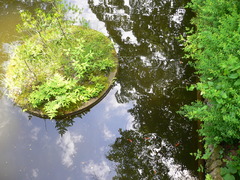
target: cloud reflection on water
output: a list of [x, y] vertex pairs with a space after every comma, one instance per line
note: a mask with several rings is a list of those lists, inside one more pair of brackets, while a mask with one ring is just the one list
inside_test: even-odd
[[106, 119], [111, 119], [118, 118], [118, 116], [123, 117], [117, 120], [124, 120], [126, 123], [126, 127], [124, 128], [128, 130], [133, 129], [133, 123], [134, 119], [132, 115], [127, 111], [125, 110], [132, 107], [135, 101], [131, 101], [131, 103], [119, 103], [117, 99], [115, 97], [117, 93], [121, 93], [121, 87], [118, 83], [114, 88], [114, 91], [111, 92], [115, 92], [115, 96], [114, 95], [109, 95], [107, 101], [106, 99], [107, 104], [105, 107], [105, 115]]
[[36, 141], [37, 139], [38, 141], [38, 135], [41, 129], [38, 127], [34, 127], [31, 131], [31, 138]]
[[115, 138], [115, 134], [112, 133], [106, 125], [104, 125], [103, 130], [104, 138], [106, 141], [109, 140], [113, 140]]
[[[82, 8], [82, 12], [81, 16], [86, 19], [89, 23], [90, 27], [95, 30], [99, 31], [106, 35], [108, 35], [108, 33], [105, 26], [105, 23], [98, 20], [98, 19], [94, 13], [92, 13], [91, 8], [90, 10], [88, 2], [84, 0], [85, 1], [71, 0], [66, 0], [66, 2], [72, 2], [70, 3], [77, 5], [81, 10]], [[68, 15], [71, 16], [73, 15]]]
[[33, 169], [32, 170], [32, 174], [33, 178], [38, 178], [39, 173], [39, 169], [37, 168]]
[[83, 167], [82, 171], [88, 175], [87, 178], [88, 179], [90, 180], [91, 179], [106, 180], [111, 170], [106, 161], [103, 161], [99, 163], [95, 163], [91, 159], [87, 165]]
[[67, 167], [69, 167], [73, 165], [73, 160], [74, 156], [77, 152], [77, 149], [75, 144], [78, 143], [82, 142], [83, 137], [80, 135], [75, 135], [71, 133], [68, 130], [63, 136], [58, 138], [57, 140], [57, 144], [62, 150], [62, 155], [61, 153], [62, 159], [62, 164], [66, 166]]

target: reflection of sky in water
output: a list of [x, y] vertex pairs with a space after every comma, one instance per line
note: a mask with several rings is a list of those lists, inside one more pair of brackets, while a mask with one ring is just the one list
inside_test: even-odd
[[109, 166], [106, 161], [103, 161], [99, 163], [95, 163], [91, 160], [82, 168], [83, 172], [87, 174], [86, 179], [91, 179], [106, 180], [108, 178], [108, 174], [109, 174], [111, 170]]
[[67, 0], [65, 1], [70, 2], [76, 5], [83, 10], [82, 13], [82, 17], [83, 17], [88, 21], [91, 28], [101, 32], [105, 34], [106, 35], [108, 35], [105, 25], [103, 22], [99, 21], [94, 13], [93, 14], [90, 8], [89, 9], [88, 1], [86, 0], [80, 0], [82, 1], [74, 0]]
[[171, 20], [177, 23], [177, 24], [181, 24], [182, 21], [185, 13], [186, 11], [186, 10], [182, 8], [178, 8], [180, 9], [177, 9], [175, 14], [171, 16]]
[[[115, 174], [113, 163], [106, 159], [105, 155], [109, 149], [109, 144], [112, 144], [119, 135], [119, 128], [126, 130], [133, 130], [135, 126], [133, 125], [134, 117], [127, 111], [134, 106], [134, 101], [127, 103], [117, 103], [115, 93], [121, 91], [120, 85], [116, 85], [104, 99], [82, 118], [74, 118], [75, 124], [61, 137], [55, 128], [55, 122], [35, 117], [29, 118], [27, 113], [22, 112], [20, 108], [16, 107], [4, 96], [0, 99], [0, 142], [1, 146], [0, 151], [2, 155], [0, 158], [0, 179], [6, 180], [55, 179], [59, 180], [92, 179], [98, 179], [100, 180], [111, 179]], [[160, 158], [162, 162], [169, 170], [170, 176], [182, 179], [189, 176], [189, 171], [180, 169], [183, 168], [175, 162], [173, 158], [166, 158], [162, 156], [158, 152], [159, 147], [151, 147], [152, 156]], [[67, 0], [83, 8], [83, 17], [89, 21], [92, 28], [102, 32], [107, 35], [107, 31], [104, 22], [99, 21], [96, 16], [88, 7], [87, 0]], [[131, 30], [126, 30], [120, 29], [122, 40], [128, 44], [133, 44], [138, 45], [139, 43], [136, 37]], [[171, 16], [171, 20], [179, 24], [184, 13], [184, 9], [179, 9]], [[165, 60], [163, 55], [159, 52], [154, 52], [152, 56], [160, 60]], [[145, 56], [140, 57], [146, 66], [151, 66], [150, 57], [149, 59]], [[8, 45], [12, 40], [1, 42], [2, 51], [8, 49]], [[133, 2], [130, 0], [125, 0], [123, 5], [128, 6]], [[113, 13], [124, 15], [125, 11], [117, 10]], [[94, 0], [94, 5], [102, 4], [102, 0]], [[132, 94], [136, 92], [133, 87]], [[144, 1], [147, 7], [148, 1]], [[151, 93], [152, 89], [148, 91]]]
[[131, 127], [131, 116], [126, 111], [131, 105], [117, 103], [114, 94], [118, 88], [114, 88], [106, 98], [99, 104], [90, 111], [92, 112], [88, 114], [82, 119], [76, 118], [73, 126], [61, 137], [54, 127], [55, 122], [47, 120], [45, 121], [39, 118], [33, 117], [28, 121], [28, 114], [21, 112], [20, 108], [14, 107], [4, 96], [1, 100], [0, 111], [1, 109], [0, 137], [1, 147], [6, 147], [0, 149], [1, 154], [5, 154], [5, 156], [1, 156], [0, 171], [0, 178], [3, 174], [6, 178], [13, 179], [17, 179], [13, 172], [17, 174], [20, 179], [30, 179], [34, 178], [47, 179], [51, 177], [58, 179], [74, 179], [77, 177], [92, 179], [90, 177], [95, 176], [99, 179], [105, 179], [111, 177], [113, 172], [113, 168], [105, 158], [105, 154], [108, 149], [108, 144], [113, 142], [116, 136], [119, 136], [118, 129], [120, 127], [126, 129]]
[[64, 135], [57, 140], [57, 145], [59, 145], [62, 150], [62, 163], [67, 167], [69, 167], [73, 165], [73, 158], [77, 152], [76, 145], [76, 143], [80, 143], [82, 139], [82, 136], [80, 135], [74, 135], [69, 132], [66, 132]]
[[[6, 102], [0, 106], [2, 116], [0, 137], [1, 147], [6, 147], [0, 149], [1, 154], [5, 154], [5, 156], [1, 156], [0, 162], [0, 174], [11, 179], [56, 179], [62, 180], [65, 179], [74, 180], [77, 176], [81, 179], [97, 179], [101, 180], [110, 179], [114, 174], [114, 166], [104, 157], [109, 149], [108, 144], [114, 142], [115, 138], [119, 136], [118, 128], [129, 130], [133, 129], [132, 124], [133, 118], [126, 110], [133, 106], [130, 104], [121, 104], [117, 103], [114, 94], [119, 89], [116, 86], [105, 99], [96, 106], [82, 119], [76, 118], [73, 126], [61, 137], [57, 132], [54, 126], [54, 122], [48, 120], [44, 121], [34, 117], [29, 121], [27, 113], [22, 113], [20, 109], [11, 107], [13, 105], [4, 98], [1, 100]], [[181, 178], [190, 176], [187, 170], [181, 169], [182, 167], [174, 162], [174, 158], [164, 158], [158, 151], [159, 147], [155, 147], [149, 146], [154, 163], [157, 157], [169, 170], [169, 175], [173, 177]], [[14, 111], [16, 113], [10, 113]]]
[[134, 35], [132, 31], [124, 31], [121, 27], [119, 30], [121, 33], [122, 41], [126, 42], [126, 44], [134, 44], [138, 45], [139, 44], [136, 37]]

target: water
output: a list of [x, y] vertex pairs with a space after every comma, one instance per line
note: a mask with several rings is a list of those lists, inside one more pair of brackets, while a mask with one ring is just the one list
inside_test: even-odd
[[[98, 30], [111, 38], [115, 45], [119, 57], [120, 65], [116, 84], [107, 96], [98, 104], [91, 109], [87, 113], [66, 119], [58, 120], [51, 120], [39, 118], [22, 111], [19, 107], [15, 106], [6, 96], [3, 87], [0, 102], [0, 154], [0, 180], [30, 180], [34, 179], [81, 180], [95, 179], [106, 180], [114, 178], [119, 179], [197, 179], [197, 163], [189, 153], [197, 150], [197, 137], [195, 125], [177, 114], [176, 111], [184, 104], [189, 103], [195, 99], [195, 94], [185, 90], [186, 84], [191, 82], [192, 71], [186, 64], [186, 60], [182, 59], [183, 54], [180, 43], [175, 38], [184, 33], [185, 27], [189, 25], [191, 14], [184, 6], [187, 2], [170, 0], [161, 1], [157, 0], [88, 0], [74, 1], [70, 1], [83, 9], [83, 16], [89, 21], [91, 28]], [[1, 49], [0, 53], [1, 75], [9, 59], [5, 52], [10, 52], [10, 44], [18, 43], [19, 37], [15, 30], [15, 26], [20, 20], [18, 12], [27, 9], [31, 10], [45, 4], [40, 1], [9, 1], [0, 2], [0, 37]]]

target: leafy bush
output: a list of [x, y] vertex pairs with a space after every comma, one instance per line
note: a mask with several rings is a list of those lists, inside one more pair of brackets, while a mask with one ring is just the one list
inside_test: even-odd
[[[239, 142], [240, 138], [240, 48], [240, 0], [192, 0], [192, 3], [187, 6], [195, 10], [196, 16], [191, 22], [196, 26], [197, 31], [193, 33], [190, 31], [185, 42], [185, 47], [184, 49], [187, 53], [186, 57], [191, 57], [195, 61], [191, 63], [196, 68], [196, 73], [199, 77], [199, 82], [188, 89], [196, 89], [201, 92], [202, 97], [205, 99], [204, 102], [199, 101], [194, 102], [190, 105], [185, 105], [182, 109], [180, 113], [189, 118], [202, 121], [202, 127], [199, 131], [200, 135], [204, 137], [205, 147], [208, 147], [209, 144], [218, 145], [222, 143], [233, 144]], [[235, 173], [239, 172], [239, 164], [234, 163], [239, 161], [239, 155], [232, 163], [228, 163], [228, 166], [222, 170], [222, 175], [226, 178], [232, 179]]]
[[[100, 93], [109, 86], [108, 74], [116, 68], [117, 58], [111, 41], [101, 33], [84, 26], [75, 26], [76, 19], [66, 19], [64, 14], [69, 10], [79, 13], [78, 9], [73, 6], [61, 4], [59, 0], [54, 1], [44, 0], [52, 5], [50, 10], [45, 10], [37, 9], [34, 14], [27, 12], [22, 12], [21, 15], [23, 23], [17, 26], [18, 30], [24, 33], [23, 44], [16, 48], [13, 56], [10, 61], [6, 75], [6, 84], [10, 97], [19, 105], [27, 110], [39, 111], [39, 112], [47, 115], [52, 118], [60, 114], [74, 110], [92, 98], [99, 96]], [[78, 22], [85, 23], [82, 19]]]
[[189, 106], [185, 106], [183, 110], [183, 114], [191, 119], [198, 119], [205, 122], [199, 133], [205, 137], [206, 144], [219, 144], [222, 142], [234, 143], [234, 140], [240, 140], [240, 52], [239, 48], [240, 30], [239, 26], [240, 18], [239, 9], [240, 11], [240, 2], [237, 0], [218, 0], [214, 1], [208, 0], [193, 0], [189, 6], [195, 10], [197, 17], [193, 19], [193, 23], [197, 26], [197, 31], [193, 34], [188, 36], [185, 45], [185, 51], [188, 52], [188, 57], [195, 59], [194, 66], [196, 69], [199, 76], [200, 80], [194, 87], [201, 92], [201, 94], [206, 101], [204, 102], [196, 102]]

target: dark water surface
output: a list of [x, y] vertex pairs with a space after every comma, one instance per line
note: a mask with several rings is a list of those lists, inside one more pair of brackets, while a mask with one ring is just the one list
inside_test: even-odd
[[[176, 37], [184, 33], [185, 27], [189, 25], [191, 14], [184, 7], [188, 1], [180, 0], [82, 0], [68, 0], [83, 9], [83, 16], [88, 20], [92, 28], [102, 32], [111, 38], [115, 45], [119, 57], [120, 65], [116, 85], [103, 100], [84, 115], [58, 120], [41, 119], [24, 112], [7, 98], [2, 87], [0, 103], [0, 180], [100, 180], [119, 179], [126, 180], [131, 179], [135, 180], [170, 179], [182, 180], [187, 179], [197, 179], [197, 162], [188, 154], [197, 150], [197, 137], [195, 125], [176, 113], [182, 105], [189, 103], [195, 99], [195, 94], [185, 90], [186, 83], [190, 81], [191, 71], [182, 58], [183, 54], [181, 47]], [[15, 25], [20, 22], [19, 11], [27, 9], [31, 10], [37, 7], [44, 7], [45, 4], [40, 1], [0, 0], [0, 62], [2, 66], [0, 72], [4, 75], [4, 69], [9, 58], [5, 52], [11, 52], [11, 44], [18, 44], [19, 36], [15, 30]]]

